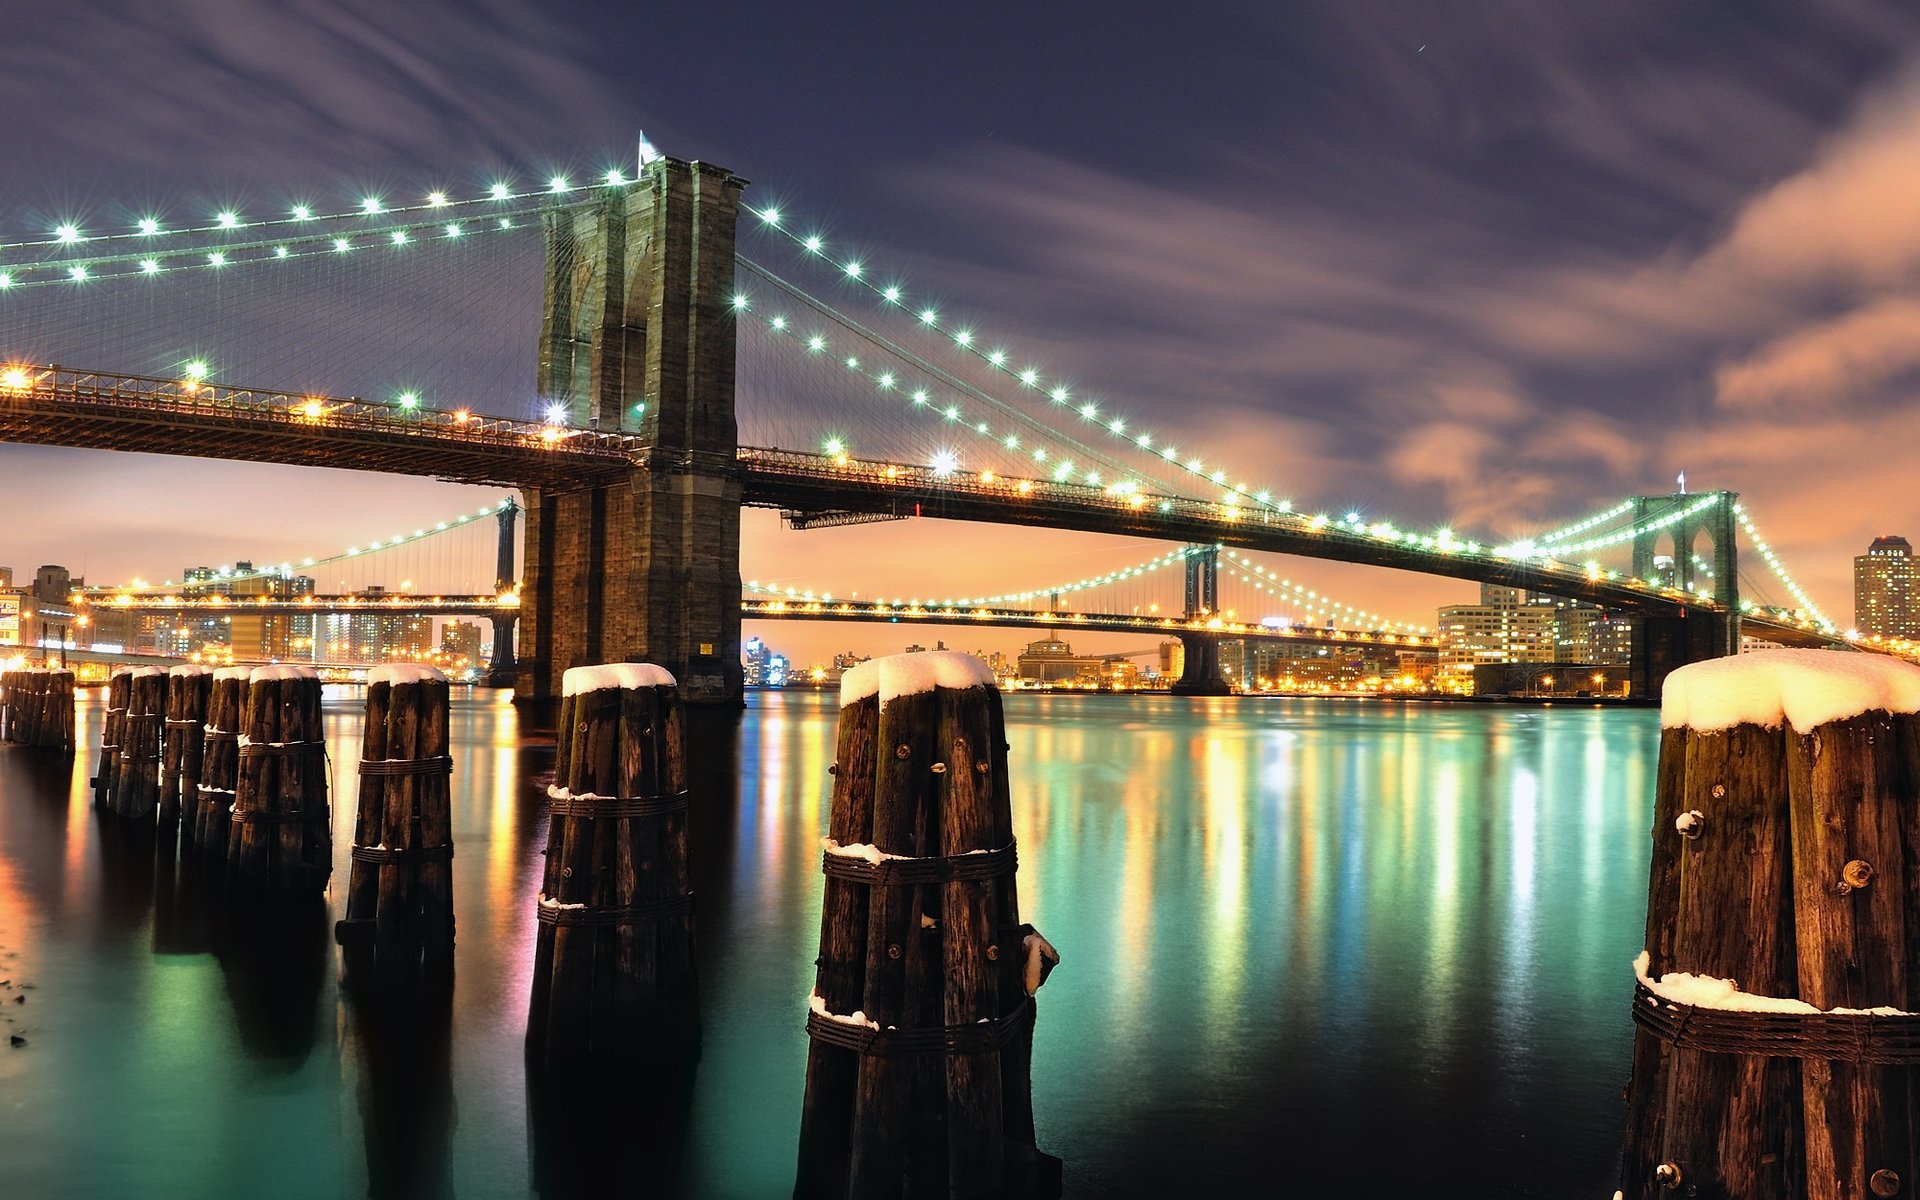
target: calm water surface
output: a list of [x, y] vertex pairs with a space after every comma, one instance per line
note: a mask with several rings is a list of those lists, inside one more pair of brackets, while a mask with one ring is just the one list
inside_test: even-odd
[[[1342, 1188], [1344, 1193], [1603, 1198], [1613, 1191], [1630, 1054], [1630, 961], [1641, 945], [1658, 724], [1651, 710], [1011, 694], [1007, 698], [1022, 911], [1064, 955], [1040, 997], [1034, 1076], [1040, 1147], [1063, 1159], [1069, 1197], [1160, 1197]], [[631, 1093], [568, 1103], [529, 1094], [522, 1056], [550, 744], [522, 731], [504, 695], [457, 696], [453, 716], [457, 978], [449, 1011], [370, 1010], [344, 993], [330, 927], [343, 913], [361, 693], [329, 687], [327, 717], [335, 783], [335, 883], [324, 902], [267, 914], [222, 903], [215, 880], [93, 811], [85, 782], [94, 753], [66, 762], [0, 746], [0, 1030], [29, 1039], [0, 1053], [0, 1195], [49, 1198], [562, 1196], [596, 1176], [628, 1181], [604, 1194], [776, 1198], [790, 1194], [806, 1053], [803, 1025], [816, 947], [836, 707], [828, 695], [758, 692], [742, 717], [703, 721], [693, 729], [696, 879], [704, 1040], [691, 1080], [633, 1079]], [[100, 699], [85, 692], [80, 725], [89, 748], [99, 742]]]

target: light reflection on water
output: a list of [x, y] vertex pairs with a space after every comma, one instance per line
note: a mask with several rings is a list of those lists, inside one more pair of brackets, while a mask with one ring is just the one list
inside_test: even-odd
[[[1640, 945], [1657, 721], [1650, 711], [1015, 694], [1007, 696], [1022, 911], [1065, 956], [1041, 997], [1034, 1082], [1042, 1148], [1065, 1160], [1069, 1196], [1160, 1196], [1268, 1190], [1276, 1172], [1299, 1187], [1468, 1184], [1478, 1196], [1610, 1195], [1630, 1046], [1628, 963]], [[5, 1014], [30, 1045], [0, 1054], [0, 1180], [9, 1194], [59, 1196], [507, 1196], [560, 1193], [555, 1154], [643, 1179], [675, 1169], [686, 1196], [783, 1196], [790, 1191], [820, 899], [819, 843], [826, 826], [836, 716], [830, 695], [757, 693], [741, 719], [703, 715], [692, 724], [703, 1045], [689, 1095], [641, 1134], [584, 1145], [556, 1139], [547, 1104], [530, 1105], [521, 1053], [545, 820], [539, 777], [551, 767], [551, 745], [522, 735], [507, 697], [483, 691], [457, 699], [453, 722], [457, 977], [450, 1012], [365, 1010], [343, 995], [330, 928], [344, 905], [361, 697], [330, 687], [326, 717], [335, 784], [335, 885], [325, 903], [290, 912], [241, 912], [208, 896], [218, 881], [92, 812], [87, 752], [69, 774], [29, 750], [0, 747], [0, 975]], [[99, 741], [98, 694], [86, 692], [78, 726], [87, 746]]]

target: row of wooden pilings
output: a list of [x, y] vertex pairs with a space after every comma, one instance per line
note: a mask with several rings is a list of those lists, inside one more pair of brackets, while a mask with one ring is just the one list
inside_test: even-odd
[[75, 745], [75, 680], [71, 671], [45, 668], [22, 668], [0, 672], [0, 740], [12, 744], [71, 752]]
[[[817, 982], [803, 1021], [810, 1040], [796, 1197], [1058, 1196], [1059, 1162], [1036, 1150], [1030, 1081], [1035, 993], [1059, 956], [1018, 914], [1004, 723], [990, 673], [973, 657], [935, 651], [872, 661], [849, 673], [843, 686], [829, 829], [822, 858], [825, 892]], [[635, 1083], [634, 1064], [685, 1063], [700, 1041], [684, 719], [673, 676], [647, 663], [570, 669], [563, 679], [527, 1034], [529, 1066], [548, 1079]], [[249, 883], [279, 892], [314, 893], [326, 886], [332, 855], [319, 679], [307, 668], [124, 670], [111, 679], [94, 791], [101, 810], [132, 821], [178, 821], [183, 840]], [[402, 665], [370, 672], [345, 918], [335, 925], [350, 980], [414, 989], [451, 983], [453, 933], [448, 683], [435, 669]]]

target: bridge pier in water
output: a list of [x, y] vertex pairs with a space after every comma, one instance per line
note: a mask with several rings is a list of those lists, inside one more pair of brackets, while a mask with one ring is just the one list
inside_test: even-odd
[[545, 218], [548, 251], [538, 389], [548, 403], [565, 407], [574, 427], [633, 433], [642, 439], [638, 463], [625, 480], [571, 489], [529, 489], [515, 702], [553, 709], [563, 673], [573, 667], [624, 661], [656, 662], [674, 675], [691, 703], [738, 705], [742, 700], [739, 594], [740, 485], [735, 412], [735, 323], [732, 311], [735, 223], [744, 180], [712, 165], [662, 158], [645, 165], [636, 183]]
[[[1218, 636], [1196, 631], [1177, 634], [1183, 649], [1183, 666], [1181, 676], [1170, 689], [1174, 695], [1228, 695], [1232, 690], [1221, 669]], [[1218, 611], [1218, 546], [1189, 546], [1185, 564], [1185, 598], [1186, 616], [1189, 621], [1209, 617]]]

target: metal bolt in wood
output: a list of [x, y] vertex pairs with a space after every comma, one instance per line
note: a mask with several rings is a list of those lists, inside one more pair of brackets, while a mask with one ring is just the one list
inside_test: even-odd
[[1882, 1168], [1872, 1174], [1869, 1181], [1870, 1188], [1874, 1195], [1881, 1197], [1891, 1197], [1900, 1193], [1902, 1182], [1900, 1176], [1893, 1170]]
[[1654, 1171], [1654, 1178], [1656, 1183], [1665, 1190], [1676, 1190], [1681, 1186], [1683, 1179], [1682, 1171], [1678, 1165], [1671, 1161], [1666, 1161], [1659, 1164]]

